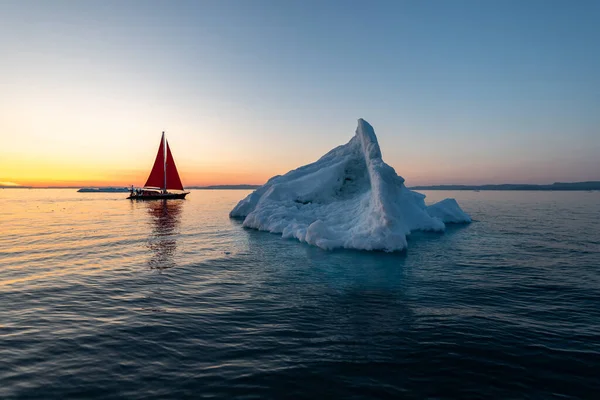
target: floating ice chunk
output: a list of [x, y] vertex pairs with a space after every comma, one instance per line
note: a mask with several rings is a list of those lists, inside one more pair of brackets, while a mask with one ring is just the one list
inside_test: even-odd
[[427, 207], [427, 212], [432, 216], [440, 219], [445, 223], [467, 223], [471, 222], [470, 216], [465, 213], [459, 206], [455, 199], [448, 198]]
[[446, 228], [444, 222], [470, 222], [470, 217], [461, 210], [455, 200], [447, 199], [429, 207], [425, 206], [424, 195], [410, 190], [405, 187], [403, 178], [397, 175], [394, 169], [382, 160], [381, 151], [372, 126], [360, 118], [355, 136], [346, 144], [333, 149], [315, 162], [291, 171], [284, 175], [271, 178], [267, 183], [240, 201], [230, 213], [231, 217], [245, 218], [242, 226], [281, 234], [285, 238], [293, 238], [325, 249], [346, 248], [368, 250], [399, 251], [407, 247], [407, 235], [416, 230], [442, 231]]

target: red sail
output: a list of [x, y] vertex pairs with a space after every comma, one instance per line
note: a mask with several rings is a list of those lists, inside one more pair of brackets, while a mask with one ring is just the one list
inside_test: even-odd
[[163, 164], [164, 160], [164, 152], [163, 139], [161, 138], [157, 156], [150, 174], [144, 187], [148, 187], [163, 188], [164, 184], [164, 168]]
[[167, 141], [167, 164], [166, 168], [167, 180], [167, 189], [183, 190], [183, 186], [181, 181], [169, 146]]
[[[164, 188], [164, 175], [165, 171], [164, 162], [164, 148], [163, 143], [164, 137], [163, 135], [153, 167], [144, 187]], [[166, 169], [167, 185], [166, 189], [183, 190], [183, 186], [181, 181], [171, 152], [167, 142], [166, 144], [167, 150]]]

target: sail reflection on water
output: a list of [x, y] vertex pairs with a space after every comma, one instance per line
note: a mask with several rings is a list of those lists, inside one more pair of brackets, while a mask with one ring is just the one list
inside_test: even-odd
[[175, 200], [157, 200], [146, 203], [148, 214], [150, 218], [149, 224], [152, 230], [148, 240], [148, 248], [152, 251], [148, 264], [149, 267], [155, 269], [163, 269], [175, 267], [176, 263], [177, 237], [179, 233], [180, 216], [184, 202]]

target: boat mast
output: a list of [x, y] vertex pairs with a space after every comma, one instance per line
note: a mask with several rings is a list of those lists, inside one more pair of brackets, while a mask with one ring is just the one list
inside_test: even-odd
[[163, 154], [163, 180], [164, 178], [163, 185], [163, 193], [167, 193], [167, 153], [166, 144], [165, 133], [163, 130], [162, 134]]

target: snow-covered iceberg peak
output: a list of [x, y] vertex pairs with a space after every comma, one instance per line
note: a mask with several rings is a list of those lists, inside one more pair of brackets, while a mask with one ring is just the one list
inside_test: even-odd
[[405, 188], [403, 178], [397, 175], [394, 169], [383, 161], [380, 148], [373, 127], [363, 119], [359, 119], [355, 136], [346, 144], [335, 148], [315, 162], [270, 179], [267, 183], [246, 197], [230, 212], [230, 216], [244, 218], [243, 226], [281, 234], [285, 238], [294, 238], [325, 249], [344, 248], [371, 250], [398, 251], [407, 248], [407, 235], [416, 230], [443, 231], [446, 223], [471, 222], [470, 217], [462, 211], [454, 199], [446, 199], [427, 208], [423, 195]]

